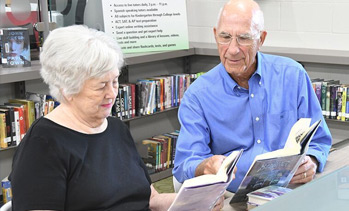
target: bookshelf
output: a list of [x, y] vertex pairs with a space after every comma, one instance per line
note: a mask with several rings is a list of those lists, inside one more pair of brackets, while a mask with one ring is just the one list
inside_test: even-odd
[[[190, 48], [187, 50], [182, 50], [163, 52], [156, 52], [137, 54], [128, 54], [125, 56], [126, 68], [119, 81], [135, 83], [136, 79], [165, 74], [196, 72], [207, 71], [219, 63], [219, 56], [215, 44], [201, 43], [190, 43]], [[312, 77], [318, 77], [334, 79], [338, 79], [343, 83], [349, 84], [349, 51], [344, 51], [290, 48], [267, 47], [263, 47], [262, 52], [291, 57], [303, 63], [311, 78]], [[40, 78], [40, 66], [39, 61], [34, 60], [31, 67], [23, 68], [0, 68], [0, 104], [4, 103], [11, 97], [15, 97], [20, 96], [27, 91], [47, 93], [49, 91]], [[122, 120], [129, 126], [131, 133], [135, 140], [137, 147], [142, 139], [163, 133], [170, 132], [180, 127], [177, 118], [178, 107], [149, 115]], [[334, 144], [341, 142], [349, 137], [349, 122], [345, 122], [329, 119], [326, 120], [333, 136]], [[4, 150], [0, 150], [0, 178], [7, 176], [11, 170], [12, 158], [16, 147], [12, 147]], [[171, 175], [171, 168], [167, 170], [151, 175], [152, 181], [156, 181]]]

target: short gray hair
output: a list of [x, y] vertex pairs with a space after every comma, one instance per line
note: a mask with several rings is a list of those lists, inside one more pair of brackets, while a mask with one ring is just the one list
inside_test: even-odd
[[[255, 29], [260, 32], [264, 30], [264, 15], [261, 9], [259, 8], [260, 9], [253, 10], [252, 18], [251, 23], [251, 31]], [[217, 19], [215, 28], [216, 27], [217, 29], [220, 22], [220, 19], [225, 6], [227, 3], [222, 7], [220, 8]]]
[[45, 41], [40, 55], [41, 71], [41, 75], [45, 83], [48, 84], [52, 97], [61, 102], [64, 101], [63, 93], [67, 96], [71, 96], [79, 93], [85, 81], [91, 78], [97, 78], [102, 76], [110, 71], [117, 69], [120, 71], [124, 63], [124, 59], [121, 49], [115, 40], [103, 32], [92, 29], [82, 25], [72, 25], [74, 26], [63, 27], [53, 30], [49, 35]]

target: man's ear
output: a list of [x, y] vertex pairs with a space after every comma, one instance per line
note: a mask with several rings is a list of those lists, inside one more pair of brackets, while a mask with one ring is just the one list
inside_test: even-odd
[[216, 41], [217, 44], [217, 42], [216, 34], [217, 30], [216, 27], [213, 28], [214, 37]]
[[259, 47], [261, 47], [263, 45], [267, 35], [267, 32], [265, 31], [261, 31], [259, 43]]

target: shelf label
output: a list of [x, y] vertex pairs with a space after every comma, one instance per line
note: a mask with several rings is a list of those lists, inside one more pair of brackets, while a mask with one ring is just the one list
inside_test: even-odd
[[189, 48], [186, 4], [186, 0], [150, 0], [144, 1], [122, 0], [102, 0], [104, 27], [106, 33], [114, 37], [120, 45], [124, 53], [134, 53], [154, 51], [174, 50], [185, 49]]

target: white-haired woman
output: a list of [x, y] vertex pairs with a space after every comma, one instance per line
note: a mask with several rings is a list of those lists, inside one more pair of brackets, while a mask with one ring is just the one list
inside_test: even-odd
[[123, 56], [120, 48], [115, 41], [104, 33], [82, 26], [70, 26], [57, 29], [51, 32], [43, 46], [43, 50], [40, 56], [42, 78], [49, 86], [51, 95], [60, 102], [59, 106], [46, 116], [35, 121], [19, 146], [13, 160], [13, 167], [10, 177], [13, 193], [13, 210], [160, 210], [167, 210], [176, 194], [160, 194], [152, 187], [150, 178], [144, 165], [136, 150], [134, 142], [127, 127], [118, 118], [108, 117], [117, 95], [118, 87], [118, 79], [123, 62]]

